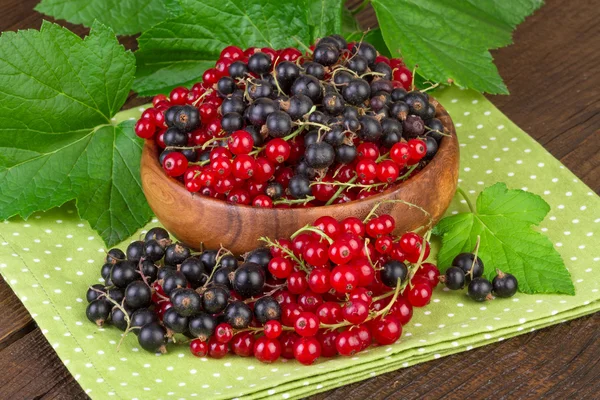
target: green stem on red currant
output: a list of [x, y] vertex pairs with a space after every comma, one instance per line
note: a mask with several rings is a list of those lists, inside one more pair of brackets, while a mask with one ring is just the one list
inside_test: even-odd
[[301, 233], [307, 231], [313, 232], [318, 234], [326, 240], [327, 240], [330, 245], [334, 242], [332, 238], [327, 235], [326, 233], [319, 229], [310, 225], [306, 225], [298, 230], [293, 234], [289, 238], [293, 239], [296, 237]]
[[306, 198], [300, 199], [280, 199], [273, 202], [274, 205], [281, 204], [303, 204], [315, 200], [315, 196], [307, 196]]
[[282, 246], [278, 243], [271, 240], [270, 238], [266, 237], [260, 237], [259, 240], [265, 242], [269, 247], [273, 247], [277, 248], [282, 251], [286, 254], [299, 265], [300, 269], [307, 273], [310, 273], [310, 271], [306, 266], [303, 261], [296, 256], [291, 250]]
[[349, 180], [345, 186], [344, 185], [340, 185], [340, 186], [334, 194], [325, 204], [325, 206], [331, 205], [340, 195], [343, 191], [349, 187], [348, 184], [352, 184], [356, 181], [357, 177], [358, 176], [355, 176]]

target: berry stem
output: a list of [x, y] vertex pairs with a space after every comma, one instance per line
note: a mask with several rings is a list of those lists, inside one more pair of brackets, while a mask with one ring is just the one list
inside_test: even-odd
[[217, 267], [224, 256], [229, 255], [233, 255], [233, 253], [221, 245], [221, 246], [216, 255], [215, 262], [215, 266], [212, 270], [207, 280], [200, 290], [205, 289], [206, 289], [210, 282], [214, 274], [218, 268]]
[[271, 240], [270, 238], [266, 237], [262, 237], [258, 239], [264, 242], [270, 247], [274, 247], [279, 249], [288, 255], [291, 259], [295, 261], [304, 272], [309, 273], [310, 273], [310, 271], [305, 265], [303, 261], [297, 257], [296, 256], [292, 251], [286, 248]]
[[475, 247], [473, 251], [474, 256], [473, 261], [468, 273], [470, 276], [472, 280], [473, 278], [473, 273], [476, 262], [477, 264], [478, 253], [480, 245], [480, 235], [478, 235], [477, 238]]
[[408, 202], [400, 199], [391, 199], [389, 200], [384, 200], [376, 204], [369, 213], [364, 219], [363, 222], [366, 223], [375, 213], [378, 208], [382, 205], [388, 203], [400, 203], [406, 205], [411, 208], [415, 208], [419, 210], [428, 217], [428, 223], [426, 226], [430, 227], [434, 223], [430, 213], [421, 207], [413, 203]]
[[476, 212], [476, 209], [471, 202], [467, 194], [462, 188], [458, 187], [457, 188], [457, 193], [459, 193], [465, 200], [472, 214]]
[[349, 187], [348, 183], [349, 184], [353, 184], [357, 179], [357, 176], [352, 177], [347, 183], [347, 185], [340, 185], [340, 186], [334, 194], [325, 204], [325, 206], [331, 205], [340, 195], [343, 191]]
[[313, 232], [318, 234], [322, 237], [327, 240], [330, 245], [333, 243], [333, 239], [326, 234], [326, 233], [319, 229], [310, 225], [306, 225], [298, 230], [293, 234], [289, 238], [293, 239], [296, 237], [301, 233], [307, 231]]
[[307, 196], [306, 198], [300, 199], [282, 199], [274, 201], [273, 204], [302, 204], [310, 202], [310, 201], [315, 200], [315, 196]]
[[[126, 336], [129, 332], [131, 328], [131, 321], [129, 316], [124, 307], [109, 296], [108, 297], [108, 293], [102, 292], [101, 290], [97, 289], [90, 285], [89, 289], [93, 290], [103, 296], [116, 307], [122, 312], [123, 312], [126, 323], [126, 328], [118, 344], [117, 343], [116, 351], [118, 352], [121, 344]], [[123, 298], [123, 302], [125, 301]]]

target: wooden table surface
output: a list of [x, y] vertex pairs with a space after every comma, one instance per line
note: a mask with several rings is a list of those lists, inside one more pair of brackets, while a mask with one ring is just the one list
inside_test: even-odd
[[[511, 92], [511, 96], [487, 96], [499, 109], [537, 140], [598, 194], [600, 187], [600, 6], [589, 0], [547, 0], [545, 5], [518, 28], [514, 37], [514, 45], [493, 52], [496, 63]], [[317, 395], [311, 399], [346, 400], [416, 398], [518, 398], [546, 396], [550, 398], [597, 398], [600, 390], [600, 312], [592, 315], [477, 349], [403, 369]], [[0, 277], [0, 399], [76, 399], [87, 397], [61, 362], [24, 307], [5, 282]], [[42, 16], [32, 9], [39, 0], [0, 0], [0, 31], [40, 27]], [[373, 11], [368, 9], [358, 14], [365, 28], [375, 23]], [[86, 29], [61, 22], [78, 34], [86, 34]], [[135, 46], [135, 38], [124, 38], [123, 43], [129, 47]]]

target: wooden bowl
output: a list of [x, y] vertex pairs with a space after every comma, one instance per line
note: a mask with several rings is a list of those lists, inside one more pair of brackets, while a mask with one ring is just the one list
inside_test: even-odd
[[396, 219], [396, 233], [403, 233], [438, 221], [448, 208], [457, 187], [459, 160], [459, 147], [453, 123], [447, 112], [434, 98], [430, 100], [436, 107], [436, 117], [440, 119], [450, 136], [443, 137], [436, 155], [430, 163], [413, 177], [377, 195], [343, 204], [318, 207], [287, 209], [281, 208], [265, 209], [242, 205], [234, 205], [218, 199], [192, 194], [178, 181], [166, 175], [158, 161], [158, 148], [154, 141], [146, 141], [141, 158], [141, 177], [143, 190], [150, 206], [162, 224], [178, 239], [194, 249], [199, 249], [202, 242], [206, 248], [215, 249], [222, 245], [236, 254], [242, 254], [262, 244], [258, 240], [262, 235], [274, 239], [288, 237], [302, 226], [313, 222], [321, 216], [328, 215], [340, 219], [351, 216], [363, 219], [375, 205], [384, 200], [400, 199], [419, 206], [431, 214], [431, 219], [419, 209], [399, 203], [383, 203], [377, 213], [390, 213]]

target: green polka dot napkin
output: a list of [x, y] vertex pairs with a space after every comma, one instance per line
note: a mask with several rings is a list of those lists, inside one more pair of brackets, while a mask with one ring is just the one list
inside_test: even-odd
[[[522, 188], [541, 195], [553, 208], [539, 229], [551, 239], [565, 261], [572, 275], [576, 290], [576, 296], [518, 294], [512, 298], [480, 303], [469, 301], [463, 292], [448, 292], [437, 286], [430, 306], [415, 310], [413, 319], [404, 329], [403, 337], [394, 345], [371, 348], [351, 358], [324, 359], [309, 368], [285, 359], [269, 365], [233, 356], [218, 360], [193, 357], [186, 346], [171, 346], [167, 355], [150, 355], [139, 348], [133, 335], [127, 337], [118, 353], [116, 348], [121, 332], [110, 326], [99, 330], [85, 318], [85, 294], [87, 286], [99, 280], [99, 270], [106, 250], [101, 240], [87, 224], [79, 219], [72, 203], [45, 213], [34, 214], [29, 220], [13, 219], [0, 225], [0, 271], [35, 319], [50, 343], [85, 391], [93, 398], [154, 399], [299, 398], [414, 364], [481, 346], [597, 311], [600, 307], [600, 254], [599, 250], [600, 202], [596, 195], [530, 137], [516, 126], [480, 94], [449, 88], [437, 92], [436, 96], [453, 117], [461, 144], [460, 186], [474, 198], [482, 189], [499, 181], [506, 182], [509, 188]], [[456, 198], [448, 210], [448, 215], [468, 210], [465, 202]], [[139, 116], [139, 109], [120, 114], [121, 119]], [[144, 229], [159, 224], [156, 219]]]

